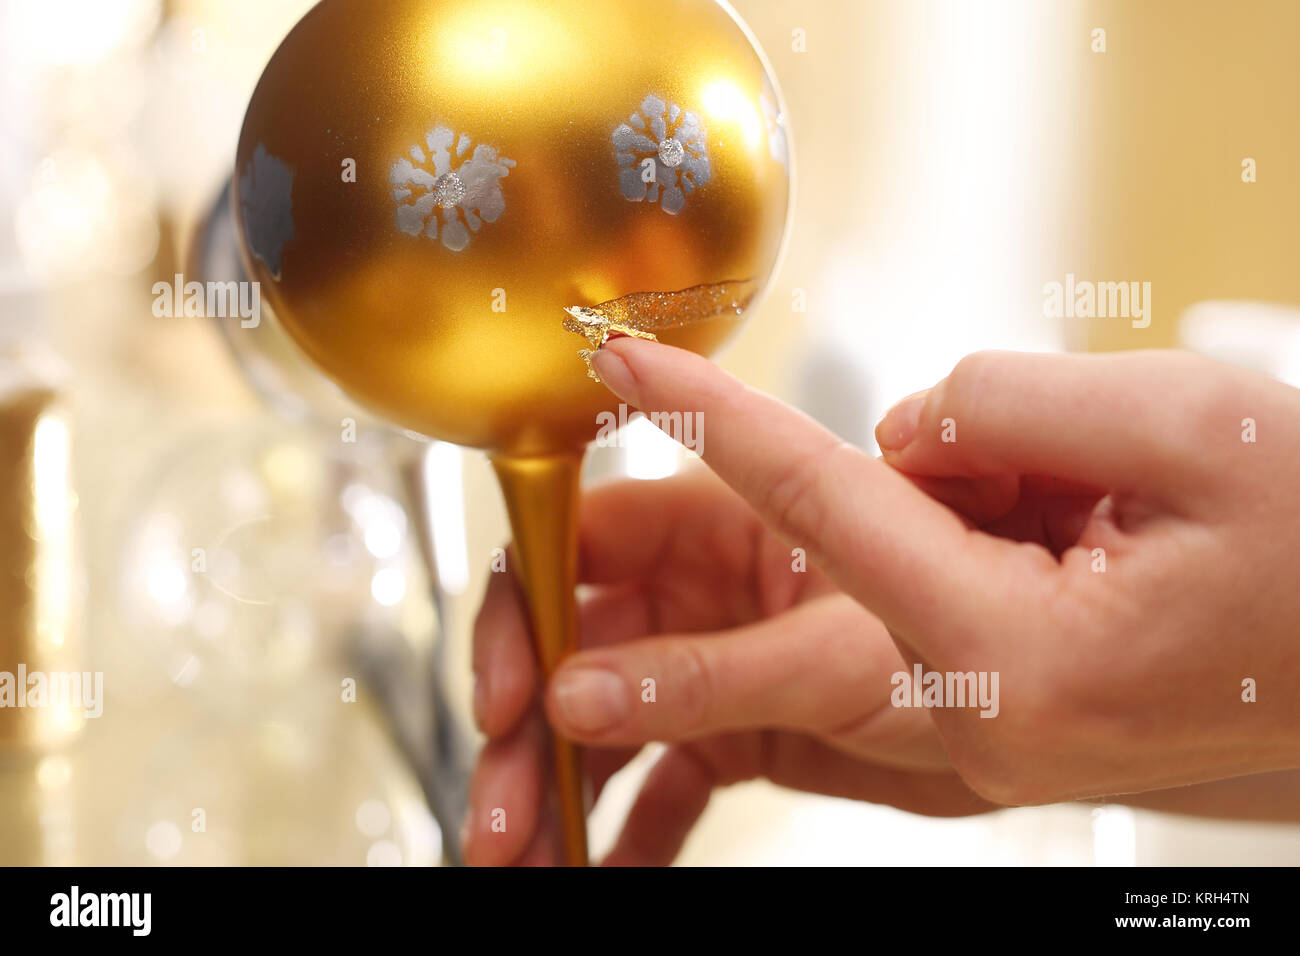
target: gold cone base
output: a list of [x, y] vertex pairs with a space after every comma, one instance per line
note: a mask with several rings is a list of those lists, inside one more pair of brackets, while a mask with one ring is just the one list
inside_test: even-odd
[[[513, 558], [526, 605], [534, 644], [543, 675], [548, 682], [561, 660], [579, 646], [576, 596], [578, 553], [578, 515], [579, 483], [583, 451], [552, 456], [523, 458], [494, 456], [492, 462], [502, 489], [514, 535]], [[585, 807], [585, 782], [578, 750], [570, 741], [554, 736], [554, 777], [563, 836], [564, 862], [572, 866], [586, 866], [588, 859]]]

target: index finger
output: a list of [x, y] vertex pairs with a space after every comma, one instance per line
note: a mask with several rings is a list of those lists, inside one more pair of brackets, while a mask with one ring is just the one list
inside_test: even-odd
[[[765, 522], [795, 546], [802, 547], [826, 574], [922, 652], [969, 628], [972, 615], [989, 604], [989, 590], [1009, 591], [1015, 546], [967, 530], [954, 513], [928, 497], [894, 469], [846, 443], [802, 413], [742, 383], [698, 354], [643, 340], [622, 337], [606, 344], [593, 357], [597, 372], [612, 391], [671, 434], [686, 415], [696, 415], [695, 449], [714, 471], [752, 505]], [[1026, 561], [1039, 561], [1042, 572], [1056, 564], [1046, 552], [1035, 558], [1014, 561], [1017, 588], [1023, 588]]]

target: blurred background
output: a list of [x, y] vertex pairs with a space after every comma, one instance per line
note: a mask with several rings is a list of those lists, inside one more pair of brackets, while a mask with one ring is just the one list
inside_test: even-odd
[[[469, 710], [469, 625], [507, 521], [484, 456], [386, 431], [314, 377], [270, 323], [244, 330], [238, 320], [154, 315], [154, 282], [238, 276], [223, 201], [244, 108], [266, 60], [310, 3], [305, 0], [0, 0], [0, 669], [102, 672], [103, 716], [86, 720], [81, 709], [0, 710], [0, 864], [273, 864], [425, 865], [451, 862], [475, 741]], [[797, 194], [789, 249], [765, 303], [721, 361], [745, 380], [802, 407], [862, 447], [891, 401], [941, 378], [963, 354], [979, 349], [1080, 350], [1186, 346], [1300, 383], [1300, 5], [1290, 0], [1073, 0], [735, 0], [781, 80], [795, 146]], [[1212, 823], [1117, 807], [1053, 806], [947, 822], [750, 783], [717, 794], [680, 860], [687, 864], [1227, 864], [1300, 862], [1300, 827]], [[1076, 281], [1150, 283], [1143, 317], [1076, 318], [1045, 308], [1045, 286]], [[656, 479], [685, 465], [676, 448], [648, 425], [624, 448], [592, 449], [589, 474]], [[608, 845], [653, 752], [646, 752], [612, 784], [592, 817], [594, 851]], [[340, 418], [356, 420], [355, 442], [339, 436]]]

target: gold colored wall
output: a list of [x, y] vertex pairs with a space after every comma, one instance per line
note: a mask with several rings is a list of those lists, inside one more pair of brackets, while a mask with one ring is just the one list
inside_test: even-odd
[[[1094, 350], [1173, 346], [1178, 315], [1195, 301], [1228, 298], [1300, 303], [1300, 4], [1293, 0], [1142, 0], [1096, 0], [1085, 5], [1088, 19], [1107, 30], [1107, 53], [1096, 55], [1085, 47], [1061, 67], [1080, 72], [1087, 111], [1078, 147], [1087, 157], [1077, 191], [1087, 198], [1080, 227], [1076, 275], [1099, 281], [1151, 281], [1154, 308], [1151, 328], [1137, 329], [1121, 319], [1095, 319], [1089, 325], [1086, 344]], [[1243, 184], [1241, 162], [1247, 156], [1257, 160], [1257, 183]]]

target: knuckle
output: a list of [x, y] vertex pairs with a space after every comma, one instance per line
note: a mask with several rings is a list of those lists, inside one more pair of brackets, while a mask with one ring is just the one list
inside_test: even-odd
[[977, 399], [991, 382], [1005, 372], [1008, 359], [1007, 353], [996, 351], [979, 351], [965, 356], [955, 365], [948, 378], [949, 388], [945, 390], [950, 397], [955, 397], [962, 406]]
[[1184, 379], [1184, 398], [1191, 412], [1190, 421], [1193, 427], [1192, 440], [1199, 450], [1203, 439], [1218, 434], [1236, 436], [1240, 418], [1237, 412], [1242, 406], [1242, 393], [1239, 382], [1215, 369], [1201, 369], [1190, 370]]
[[770, 520], [778, 531], [792, 537], [818, 540], [823, 511], [823, 504], [820, 497], [820, 481], [827, 459], [844, 447], [842, 443], [831, 447], [817, 462], [812, 455], [795, 457], [782, 466], [771, 481], [762, 497], [762, 511]]
[[1204, 453], [1205, 442], [1213, 440], [1215, 436], [1236, 435], [1240, 420], [1242, 384], [1234, 370], [1198, 355], [1170, 350], [1152, 356], [1154, 375], [1165, 394], [1163, 426], [1154, 438], [1158, 455], [1172, 468], [1178, 468], [1203, 477], [1212, 473], [1209, 456]]
[[677, 693], [672, 696], [679, 702], [674, 709], [673, 724], [677, 736], [687, 736], [707, 730], [715, 707], [716, 678], [710, 657], [696, 642], [687, 640], [674, 644], [668, 654], [666, 671], [677, 685]]
[[981, 351], [963, 357], [927, 403], [923, 420], [931, 439], [938, 439], [945, 419], [951, 418], [956, 422], [960, 439], [958, 444], [965, 455], [977, 454], [982, 443], [977, 439], [983, 430], [981, 422], [988, 397], [1005, 387], [1011, 359], [1009, 353], [993, 351]]

